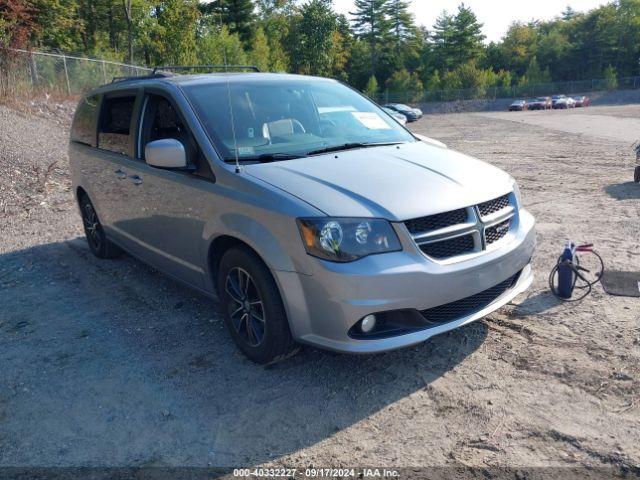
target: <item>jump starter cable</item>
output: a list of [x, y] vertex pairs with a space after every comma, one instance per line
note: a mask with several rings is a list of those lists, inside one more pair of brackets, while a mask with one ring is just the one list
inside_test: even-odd
[[[576, 302], [580, 301], [590, 294], [594, 285], [601, 281], [604, 271], [604, 262], [601, 256], [593, 250], [593, 244], [588, 244], [577, 246], [574, 244], [567, 244], [563, 253], [558, 259], [557, 263], [550, 272], [549, 279], [549, 287], [554, 296], [560, 300], [566, 302]], [[580, 266], [579, 258], [575, 253], [589, 253], [594, 255], [598, 258], [601, 268], [597, 274], [595, 279], [590, 280], [583, 275], [583, 272], [590, 273], [590, 270]], [[571, 296], [574, 289], [585, 290], [578, 298], [573, 299]], [[556, 277], [558, 277], [558, 281], [556, 283]], [[576, 284], [580, 280], [581, 284]], [[564, 273], [560, 275], [561, 270]]]

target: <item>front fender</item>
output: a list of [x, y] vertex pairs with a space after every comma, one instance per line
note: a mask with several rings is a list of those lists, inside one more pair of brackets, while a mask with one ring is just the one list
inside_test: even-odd
[[244, 242], [256, 252], [271, 270], [311, 274], [308, 258], [305, 251], [294, 219], [285, 216], [269, 215], [259, 220], [253, 217], [240, 213], [227, 213], [220, 216], [217, 220], [206, 225], [203, 235], [205, 239], [204, 265], [206, 265], [209, 281], [213, 282], [213, 266], [209, 260], [209, 255], [211, 247], [216, 240], [222, 236], [229, 236]]

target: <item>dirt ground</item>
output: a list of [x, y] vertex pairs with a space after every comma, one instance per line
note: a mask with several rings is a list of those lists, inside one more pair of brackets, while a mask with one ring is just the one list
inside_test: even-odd
[[127, 256], [111, 261], [96, 260], [88, 251], [69, 189], [66, 118], [29, 114], [0, 106], [0, 466], [242, 466], [275, 465], [328, 467], [363, 465], [406, 467], [457, 465], [479, 467], [585, 466], [610, 468], [640, 474], [640, 300], [607, 296], [599, 285], [582, 304], [561, 305], [547, 292], [547, 275], [566, 239], [594, 243], [610, 267], [640, 271], [640, 186], [632, 183], [634, 157], [631, 146], [640, 136], [640, 105], [546, 112], [457, 114], [426, 117], [410, 127], [507, 170], [520, 182], [526, 207], [536, 216], [539, 246], [534, 261], [536, 280], [530, 291], [490, 317], [410, 349], [374, 356], [347, 356], [307, 348], [290, 360], [267, 368], [252, 364], [237, 352], [225, 330], [217, 305]]

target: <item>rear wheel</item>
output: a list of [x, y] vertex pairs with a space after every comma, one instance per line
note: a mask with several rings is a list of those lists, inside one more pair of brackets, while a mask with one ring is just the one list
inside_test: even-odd
[[235, 343], [247, 357], [257, 363], [264, 364], [273, 363], [295, 354], [299, 348], [292, 338], [283, 304], [276, 284], [268, 268], [256, 254], [247, 248], [232, 248], [224, 254], [220, 262], [217, 277], [218, 294], [226, 324]]
[[82, 195], [79, 202], [84, 229], [88, 244], [91, 251], [96, 257], [104, 259], [113, 258], [117, 257], [122, 252], [118, 247], [107, 239], [94, 207], [87, 195]]

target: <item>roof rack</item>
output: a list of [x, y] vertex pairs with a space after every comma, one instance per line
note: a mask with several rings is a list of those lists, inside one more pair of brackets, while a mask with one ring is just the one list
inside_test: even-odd
[[155, 74], [159, 71], [169, 71], [192, 70], [221, 70], [225, 71], [234, 70], [251, 70], [255, 72], [260, 72], [260, 70], [257, 66], [253, 65], [195, 65], [193, 66], [158, 66], [154, 67], [152, 74]]
[[172, 76], [172, 74], [167, 72], [155, 72], [155, 69], [150, 75], [129, 76], [113, 77], [112, 82], [110, 83], [115, 83], [127, 81], [131, 81], [145, 79], [163, 78]]

